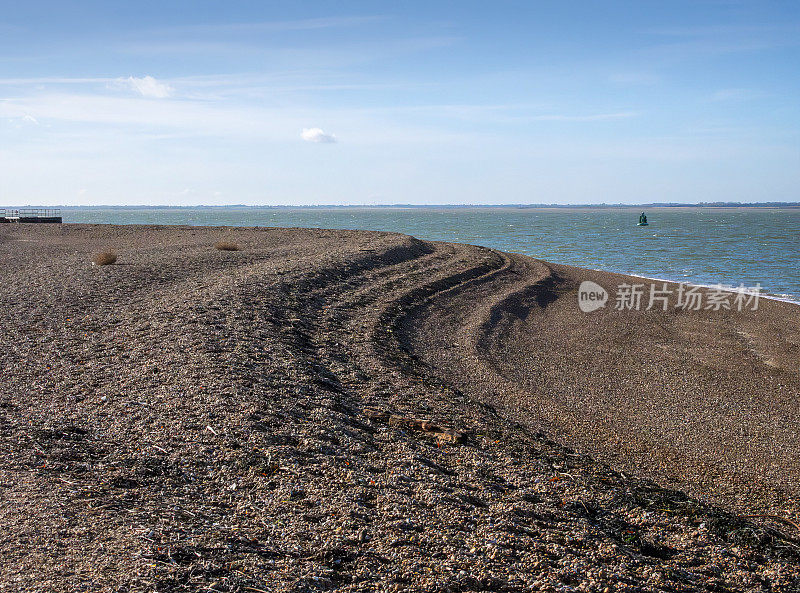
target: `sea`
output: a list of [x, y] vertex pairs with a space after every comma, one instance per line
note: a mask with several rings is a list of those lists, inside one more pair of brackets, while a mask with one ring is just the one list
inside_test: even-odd
[[64, 223], [80, 223], [295, 227], [378, 230], [404, 233], [423, 239], [474, 244], [527, 255], [548, 261], [651, 278], [711, 286], [759, 288], [763, 293], [794, 302], [800, 302], [800, 208], [659, 207], [646, 209], [649, 226], [636, 226], [641, 208], [438, 207], [231, 207], [156, 208], [94, 207], [62, 209]]

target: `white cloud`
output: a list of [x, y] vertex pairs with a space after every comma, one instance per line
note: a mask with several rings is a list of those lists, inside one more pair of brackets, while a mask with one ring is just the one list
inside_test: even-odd
[[119, 79], [118, 82], [120, 86], [131, 89], [144, 97], [151, 98], [166, 98], [172, 95], [174, 89], [166, 83], [160, 82], [151, 76], [148, 75], [140, 78], [131, 76], [125, 79]]
[[302, 139], [309, 142], [320, 143], [335, 143], [336, 139], [334, 135], [325, 133], [321, 128], [303, 128], [301, 135]]
[[25, 122], [30, 123], [38, 125], [39, 124], [38, 120], [34, 117], [28, 114], [27, 114], [22, 117], [22, 120]]

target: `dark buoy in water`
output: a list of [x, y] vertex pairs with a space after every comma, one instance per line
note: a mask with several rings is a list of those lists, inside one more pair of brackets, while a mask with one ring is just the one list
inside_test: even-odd
[[640, 213], [639, 221], [637, 225], [638, 226], [648, 226], [648, 223], [647, 218], [644, 212]]

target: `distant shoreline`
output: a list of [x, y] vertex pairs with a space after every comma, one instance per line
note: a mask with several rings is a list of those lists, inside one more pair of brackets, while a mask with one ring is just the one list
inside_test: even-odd
[[631, 204], [468, 204], [374, 204], [286, 205], [250, 205], [242, 204], [208, 205], [201, 204], [193, 205], [67, 205], [17, 204], [5, 206], [16, 208], [42, 207], [81, 210], [108, 209], [121, 210], [163, 210], [186, 209], [226, 209], [230, 208], [247, 209], [274, 209], [278, 210], [309, 209], [323, 210], [328, 209], [482, 209], [503, 208], [526, 209], [596, 209], [683, 208], [706, 208], [723, 209], [727, 208], [766, 209], [800, 209], [800, 202], [774, 202], [752, 203], [722, 202], [701, 203], [653, 203]]
[[[783, 243], [790, 254], [798, 253], [786, 240], [796, 232], [800, 208], [780, 208], [769, 206], [640, 206], [634, 207], [520, 207], [508, 206], [458, 207], [384, 206], [362, 207], [307, 207], [297, 208], [233, 206], [227, 207], [87, 207], [62, 209], [64, 223], [189, 225], [196, 226], [262, 226], [366, 229], [403, 232], [431, 240], [449, 240], [485, 246], [569, 264], [646, 277], [667, 278], [675, 282], [687, 281], [702, 285], [721, 283], [738, 286], [741, 282], [760, 283], [770, 296], [796, 303], [800, 300], [800, 289], [792, 269], [779, 261], [772, 262], [772, 266], [757, 266], [761, 273], [747, 273], [758, 268], [751, 260], [762, 246], [753, 238], [745, 247], [752, 248], [750, 268], [745, 269], [737, 262], [694, 257], [679, 265], [681, 241], [676, 243], [666, 235], [690, 236], [692, 241], [701, 243], [711, 227], [721, 229], [721, 238], [732, 232], [730, 226], [745, 228], [750, 218], [760, 219], [761, 234], [774, 234], [780, 226], [785, 239], [772, 241], [776, 244]], [[588, 226], [618, 230], [599, 231], [613, 240], [622, 240], [621, 228], [635, 222], [641, 210], [653, 217], [651, 227], [636, 230], [636, 238], [649, 237], [651, 241], [638, 240], [637, 253], [643, 254], [654, 248], [671, 249], [676, 259], [667, 264], [643, 255], [637, 260], [611, 253], [594, 256], [588, 247], [598, 238], [583, 240], [593, 232]], [[554, 249], [552, 238], [556, 234], [575, 244], [575, 248]], [[530, 225], [541, 238], [530, 239], [523, 225]], [[695, 228], [694, 219], [704, 218], [708, 223]], [[768, 260], [774, 256], [764, 253]]]

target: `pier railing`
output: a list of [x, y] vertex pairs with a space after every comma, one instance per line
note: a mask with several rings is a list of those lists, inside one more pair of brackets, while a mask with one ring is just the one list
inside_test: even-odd
[[12, 218], [31, 217], [39, 217], [43, 218], [60, 217], [61, 213], [60, 209], [40, 208], [0, 208], [0, 217]]
[[62, 222], [61, 210], [53, 208], [0, 208], [0, 222]]

